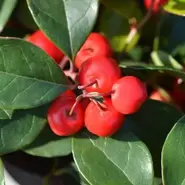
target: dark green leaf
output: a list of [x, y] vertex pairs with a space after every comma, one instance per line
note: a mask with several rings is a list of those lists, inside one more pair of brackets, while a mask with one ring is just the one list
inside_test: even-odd
[[4, 174], [4, 169], [3, 164], [1, 159], [0, 162], [0, 185], [5, 185]]
[[23, 40], [17, 39], [6, 39], [0, 38], [0, 80], [0, 107], [4, 109], [13, 109], [30, 108], [38, 106], [46, 103], [52, 100], [63, 91], [68, 87], [69, 82], [61, 70], [50, 57], [49, 57], [39, 48]]
[[159, 32], [159, 44], [160, 50], [164, 50], [171, 54], [176, 48], [181, 46], [185, 44], [185, 33], [184, 35], [185, 29], [185, 17], [173, 15], [174, 14], [163, 14], [160, 19], [160, 24], [159, 22], [160, 27]]
[[140, 184], [145, 185], [153, 185], [153, 171], [152, 162], [150, 154], [148, 150], [143, 143], [136, 138], [133, 134], [124, 132], [125, 131], [121, 130], [112, 138], [108, 137], [106, 138], [96, 137], [86, 132], [82, 132], [75, 138], [73, 138], [72, 150], [74, 159], [77, 166], [80, 171], [85, 178], [90, 184], [95, 185], [105, 185], [109, 184], [122, 185], [136, 185]]
[[79, 172], [74, 162], [72, 162], [72, 163], [64, 168], [60, 169], [57, 169], [54, 174], [54, 176], [61, 176], [63, 180], [64, 185], [70, 185], [68, 184], [75, 185], [89, 185], [89, 183], [87, 183], [87, 182]]
[[168, 104], [153, 100], [148, 100], [141, 108], [138, 112], [132, 115], [128, 116], [128, 119], [131, 121], [129, 126], [131, 127], [131, 123], [132, 125], [132, 130], [136, 136], [140, 138], [148, 147], [149, 148], [153, 158], [154, 164], [154, 170], [157, 176], [158, 176], [162, 173], [160, 173], [161, 167], [160, 161], [161, 157], [161, 151], [166, 137], [169, 132], [178, 119], [182, 117], [183, 113], [179, 111], [174, 107], [169, 105]]
[[0, 32], [3, 30], [7, 22], [15, 7], [17, 2], [17, 0], [1, 0], [0, 3]]
[[183, 71], [178, 70], [171, 67], [165, 66], [160, 66], [150, 65], [142, 63], [129, 61], [125, 62], [121, 62], [120, 64], [120, 67], [124, 69], [126, 73], [131, 74], [137, 72], [139, 73], [144, 80], [148, 80], [151, 76], [157, 73], [165, 73], [171, 75], [175, 77], [177, 77], [181, 78], [185, 80], [185, 72]]
[[71, 138], [69, 137], [61, 137], [57, 136], [53, 133], [52, 132], [48, 125], [33, 142], [27, 147], [23, 150], [27, 153], [35, 156], [48, 157], [54, 157], [67, 155], [71, 153]]
[[8, 109], [10, 110], [6, 109], [0, 109], [0, 119], [11, 119], [13, 114], [13, 110]]
[[26, 27], [34, 31], [39, 29], [32, 16], [28, 8], [26, 1], [24, 0], [23, 2], [19, 3], [19, 5], [16, 10], [16, 17], [18, 21]]
[[128, 19], [131, 18], [135, 17], [137, 20], [141, 19], [142, 15], [141, 10], [139, 7], [139, 3], [138, 3], [134, 0], [113, 0], [115, 1], [111, 0], [100, 0], [103, 4], [112, 9], [116, 12], [123, 16], [124, 17]]
[[74, 58], [74, 57], [78, 51], [92, 29], [95, 23], [98, 13], [98, 6], [99, 8], [98, 0], [67, 0], [69, 1], [63, 0], [57, 0], [53, 1], [49, 0], [27, 0], [30, 10], [35, 20], [38, 25], [45, 33], [59, 48], [63, 50], [66, 55], [70, 58]]
[[162, 51], [154, 51], [151, 53], [151, 57], [153, 62], [156, 66], [165, 66], [181, 70], [183, 69], [183, 66], [178, 63], [172, 56]]
[[168, 2], [164, 7], [165, 10], [170, 13], [178, 15], [183, 16], [185, 15], [185, 0], [169, 0]]
[[[129, 23], [127, 19], [121, 16], [115, 12], [108, 8], [105, 8], [101, 14], [100, 21], [100, 32], [101, 32], [108, 38], [109, 38], [112, 48], [117, 52], [122, 52], [123, 49], [126, 45], [126, 40], [130, 31], [130, 27]], [[126, 48], [127, 51], [133, 48], [133, 47], [137, 42], [139, 38], [139, 34], [137, 34], [132, 41]]]
[[39, 134], [45, 125], [46, 121], [45, 116], [48, 106], [43, 106], [35, 109], [23, 110], [19, 110], [15, 111], [11, 120], [0, 120], [0, 153], [1, 155], [15, 151], [20, 149], [31, 143]]
[[164, 184], [169, 185], [184, 185], [185, 183], [185, 172], [184, 174], [185, 168], [185, 141], [184, 143], [185, 137], [185, 116], [178, 120], [177, 122], [168, 135], [164, 144], [162, 154], [162, 168], [163, 180]]

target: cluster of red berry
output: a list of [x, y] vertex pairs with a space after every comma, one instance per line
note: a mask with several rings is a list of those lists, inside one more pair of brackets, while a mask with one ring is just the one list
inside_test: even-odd
[[[110, 136], [120, 129], [124, 122], [125, 115], [135, 113], [141, 106], [147, 97], [147, 91], [144, 83], [139, 79], [133, 76], [125, 76], [121, 77], [121, 71], [117, 63], [113, 58], [113, 52], [107, 39], [102, 35], [98, 33], [91, 33], [77, 54], [74, 62], [78, 72], [77, 79], [78, 83], [77, 88], [81, 90], [82, 94], [77, 97], [71, 89], [64, 92], [52, 102], [47, 115], [49, 125], [54, 133], [60, 136], [67, 136], [72, 135], [81, 130], [84, 126], [92, 133], [99, 136]], [[64, 54], [45, 37], [41, 31], [34, 34], [39, 34], [39, 36], [33, 36], [26, 39], [40, 47], [53, 58], [56, 62], [61, 61], [64, 56]], [[45, 40], [41, 42], [42, 39]]]

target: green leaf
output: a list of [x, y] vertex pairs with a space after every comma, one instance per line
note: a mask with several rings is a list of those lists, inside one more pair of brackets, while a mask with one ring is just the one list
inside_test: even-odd
[[165, 73], [171, 75], [175, 77], [177, 77], [181, 78], [185, 80], [185, 72], [183, 71], [178, 70], [171, 67], [165, 66], [160, 66], [150, 65], [142, 63], [129, 61], [125, 61], [120, 63], [120, 67], [126, 72], [124, 73], [130, 74], [137, 73], [138, 71], [138, 76], [141, 75], [141, 78], [145, 79], [143, 80], [148, 80], [149, 78], [157, 73]]
[[43, 104], [50, 102], [52, 100], [63, 91], [67, 89], [69, 82], [61, 70], [50, 57], [49, 57], [39, 48], [23, 40], [17, 39], [11, 39], [1, 38], [0, 41], [0, 97], [0, 108], [7, 109], [21, 109], [36, 107]]
[[7, 109], [0, 109], [0, 119], [11, 119], [13, 114], [13, 110]]
[[162, 179], [160, 178], [155, 177], [154, 181], [154, 185], [162, 185]]
[[[109, 38], [112, 48], [117, 52], [122, 52], [123, 48], [127, 45], [126, 40], [130, 31], [130, 27], [129, 23], [127, 19], [121, 16], [115, 12], [108, 8], [104, 8], [101, 14], [100, 21], [100, 32], [101, 32], [108, 38]], [[139, 34], [137, 34], [131, 42], [126, 48], [126, 51], [128, 51], [132, 49], [135, 45], [137, 42], [139, 38]], [[113, 28], [115, 29], [112, 29]]]
[[71, 153], [71, 138], [69, 137], [61, 137], [57, 136], [53, 133], [52, 132], [48, 125], [40, 134], [30, 145], [25, 148], [24, 147], [24, 152], [35, 156], [48, 157], [54, 157], [63, 156], [67, 155]]
[[0, 32], [3, 30], [6, 24], [14, 9], [16, 5], [17, 1], [18, 0], [1, 0], [0, 3]]
[[163, 180], [164, 184], [169, 185], [184, 185], [185, 183], [185, 172], [184, 174], [185, 168], [185, 141], [184, 143], [185, 135], [185, 116], [184, 116], [179, 120], [177, 122], [168, 135], [164, 144], [162, 154], [162, 172]]
[[35, 109], [23, 110], [19, 110], [15, 111], [11, 120], [0, 120], [0, 154], [2, 155], [8, 153], [13, 152], [22, 148], [31, 143], [39, 134], [45, 125], [46, 121], [46, 119], [44, 118], [48, 108], [48, 106], [43, 106]]
[[112, 9], [119, 14], [127, 19], [129, 19], [134, 17], [138, 20], [140, 20], [142, 16], [142, 13], [138, 3], [134, 0], [113, 0], [115, 1], [111, 0], [100, 0], [102, 4], [103, 3], [106, 6]]
[[147, 100], [138, 112], [132, 115], [128, 116], [128, 118], [130, 121], [129, 127], [130, 125], [130, 128], [132, 124], [132, 132], [144, 142], [148, 147], [152, 155], [152, 156], [154, 163], [154, 170], [157, 176], [159, 176], [160, 175], [161, 165], [160, 163], [162, 147], [164, 143], [166, 137], [169, 132], [178, 119], [182, 117], [183, 113], [176, 109], [176, 108], [165, 103], [153, 100]]
[[98, 13], [98, 9], [99, 5], [98, 0], [67, 0], [69, 1], [63, 0], [57, 0], [53, 1], [49, 0], [27, 0], [30, 10], [35, 20], [38, 25], [53, 42], [65, 53], [68, 57], [73, 59], [83, 43], [86, 39], [93, 27], [95, 23]]
[[4, 167], [1, 159], [0, 162], [0, 185], [5, 185], [4, 174]]
[[153, 185], [153, 173], [152, 160], [150, 154], [148, 150], [143, 143], [136, 138], [133, 134], [124, 132], [125, 131], [121, 130], [113, 138], [109, 137], [106, 138], [96, 137], [86, 132], [82, 132], [75, 138], [73, 138], [72, 147], [73, 156], [76, 164], [79, 170], [87, 181], [91, 184], [96, 185], [105, 185], [110, 184], [123, 185], [136, 185], [140, 184], [145, 185]]
[[153, 62], [156, 66], [165, 66], [181, 70], [183, 69], [183, 66], [178, 63], [172, 56], [162, 51], [154, 51], [151, 53], [151, 57]]
[[165, 10], [170, 13], [178, 15], [183, 16], [185, 15], [185, 0], [169, 0], [168, 2], [164, 7]]

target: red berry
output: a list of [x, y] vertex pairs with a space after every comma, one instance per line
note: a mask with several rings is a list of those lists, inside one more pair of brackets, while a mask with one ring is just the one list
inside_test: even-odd
[[87, 107], [90, 102], [89, 98], [83, 98], [80, 102], [84, 110], [85, 111]]
[[99, 33], [91, 33], [79, 51], [76, 56], [75, 60], [75, 64], [77, 68], [81, 68], [80, 67], [84, 61], [85, 61], [91, 57], [96, 56], [112, 56], [112, 50], [108, 40], [102, 35]]
[[177, 79], [174, 84], [173, 87], [172, 92], [171, 90], [171, 95], [176, 104], [180, 106], [180, 107], [184, 107], [185, 105], [185, 86], [182, 80], [183, 79]]
[[86, 127], [89, 131], [90, 132], [96, 135], [105, 137], [109, 136], [113, 134], [120, 129], [124, 122], [124, 115], [123, 115], [116, 110], [112, 105], [111, 99], [107, 98], [103, 102], [106, 107], [106, 109], [103, 109], [93, 102], [90, 102], [86, 109], [85, 114], [85, 125]]
[[63, 59], [64, 55], [64, 54], [60, 49], [55, 46], [55, 44], [50, 41], [44, 34], [41, 30], [39, 30], [37, 31], [31, 35], [26, 38], [26, 40], [27, 40], [33, 44], [39, 47], [43, 50], [58, 63]]
[[57, 98], [51, 105], [48, 111], [47, 117], [49, 125], [51, 129], [56, 135], [63, 136], [68, 136], [72, 135], [76, 133], [81, 129], [83, 128], [84, 124], [84, 110], [80, 104], [78, 103], [74, 109], [72, 115], [69, 114], [72, 107], [75, 102], [75, 99], [68, 97], [65, 98], [61, 96], [61, 98]]
[[114, 59], [102, 56], [96, 56], [89, 59], [82, 65], [80, 69], [78, 78], [79, 82], [80, 85], [84, 86], [91, 83], [92, 82], [97, 82], [90, 86], [85, 88], [86, 91], [89, 92], [97, 92], [102, 93], [110, 91], [114, 82], [118, 80], [120, 78], [121, 74], [120, 69]]
[[135, 112], [140, 108], [143, 103], [147, 98], [147, 91], [145, 86], [143, 82], [137, 78], [133, 76], [125, 76], [127, 77], [123, 77], [116, 82], [112, 87], [113, 93], [111, 96], [113, 105], [116, 109], [118, 111], [123, 114], [131, 114]]
[[[153, 7], [152, 11], [156, 13], [157, 12], [160, 10], [158, 9], [169, 1], [167, 0], [154, 0], [154, 4]], [[153, 0], [144, 0], [144, 4], [147, 10], [148, 9], [149, 10], [152, 4], [152, 2]]]
[[76, 98], [76, 97], [75, 93], [71, 90], [67, 90], [63, 92], [62, 92], [59, 97], [60, 99], [62, 98], [66, 99], [64, 98], [71, 98], [75, 100]]

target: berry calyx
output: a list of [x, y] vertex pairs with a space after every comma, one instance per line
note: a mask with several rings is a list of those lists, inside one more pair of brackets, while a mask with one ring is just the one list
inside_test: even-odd
[[118, 112], [113, 106], [110, 98], [105, 98], [103, 102], [106, 108], [102, 108], [92, 101], [89, 103], [86, 109], [85, 114], [85, 125], [88, 131], [98, 136], [106, 137], [112, 135], [117, 131], [121, 128], [120, 127], [124, 124], [124, 115]]
[[115, 93], [112, 93], [111, 97], [113, 105], [117, 111], [118, 111], [123, 114], [131, 114], [136, 112], [141, 106], [147, 98], [147, 91], [145, 85], [142, 81], [137, 78], [133, 76], [126, 76], [121, 78], [113, 85], [112, 90]]
[[63, 59], [64, 55], [64, 54], [60, 49], [56, 47], [54, 43], [51, 43], [53, 42], [49, 40], [41, 30], [39, 30], [35, 32], [31, 35], [26, 38], [26, 40], [39, 47], [44, 51], [51, 57], [59, 64], [62, 59]]
[[81, 103], [76, 104], [76, 105], [73, 110], [72, 114], [70, 114], [71, 109], [73, 106], [75, 102], [75, 99], [72, 97], [71, 96], [64, 98], [64, 96], [60, 96], [62, 97], [58, 97], [51, 105], [48, 111], [47, 117], [49, 125], [51, 129], [56, 135], [61, 136], [68, 136], [72, 135], [76, 133], [81, 129], [83, 128], [84, 124], [84, 110], [80, 104]]
[[[165, 5], [168, 1], [169, 0], [154, 0], [154, 1], [153, 8], [152, 9], [153, 13], [157, 13], [159, 10], [161, 6]], [[152, 2], [153, 0], [144, 0], [144, 4], [147, 10], [148, 9], [149, 10], [152, 5]]]
[[112, 86], [116, 80], [117, 81], [120, 78], [121, 74], [120, 69], [114, 59], [102, 56], [96, 56], [89, 59], [84, 63], [80, 69], [78, 77], [79, 85], [80, 83], [79, 89], [83, 89], [88, 92], [98, 92], [102, 93], [106, 92], [111, 91]]
[[102, 35], [99, 33], [91, 33], [88, 37], [86, 41], [85, 41], [83, 45], [77, 54], [75, 60], [75, 64], [78, 69], [79, 69], [82, 64], [83, 63], [91, 57], [98, 56], [104, 56], [111, 57], [113, 52], [110, 45], [108, 40]]

